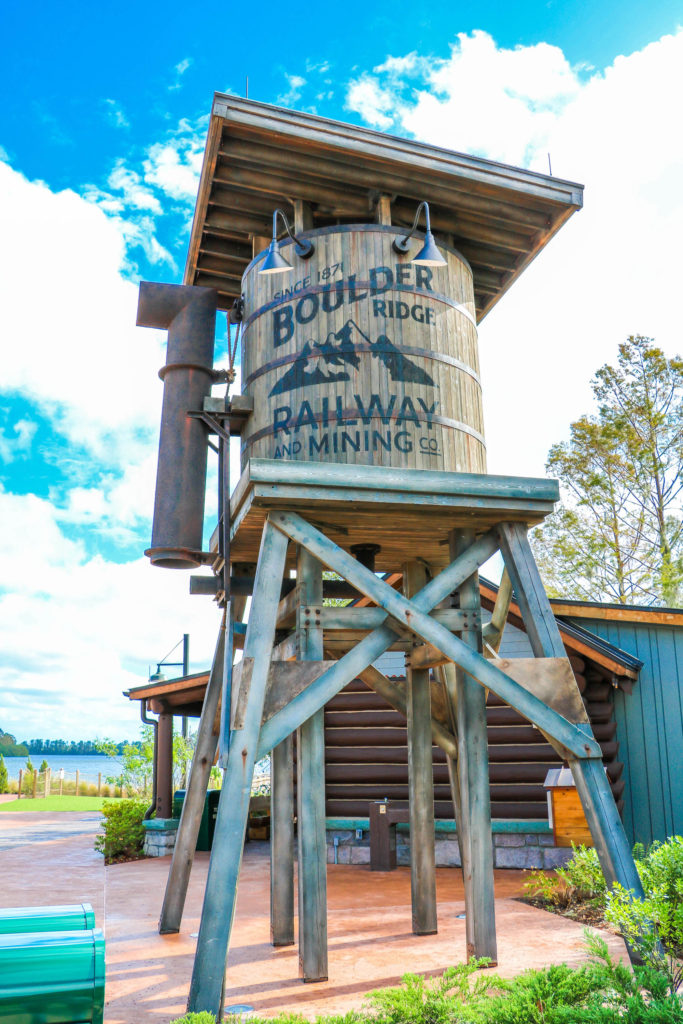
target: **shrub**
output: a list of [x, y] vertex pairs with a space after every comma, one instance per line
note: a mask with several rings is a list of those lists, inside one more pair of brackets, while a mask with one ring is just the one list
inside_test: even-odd
[[373, 1024], [445, 1024], [455, 1019], [455, 1010], [471, 1000], [477, 1000], [484, 996], [499, 979], [479, 974], [480, 968], [488, 966], [488, 959], [473, 959], [467, 964], [462, 964], [447, 969], [441, 978], [429, 980], [420, 975], [410, 974], [403, 975], [401, 987], [375, 991], [368, 996]]
[[144, 835], [143, 819], [147, 809], [145, 802], [129, 799], [103, 804], [102, 812], [105, 818], [102, 826], [104, 833], [95, 838], [95, 849], [104, 854], [106, 863], [139, 858], [142, 854]]
[[665, 844], [654, 843], [646, 853], [641, 845], [635, 849], [636, 862], [643, 886], [644, 899], [634, 899], [631, 892], [616, 883], [608, 895], [605, 915], [610, 924], [617, 928], [631, 946], [639, 953], [646, 965], [655, 970], [666, 974], [671, 990], [676, 991], [683, 982], [683, 966], [680, 962], [683, 952], [683, 836], [673, 836]]
[[8, 793], [10, 790], [9, 785], [7, 768], [4, 761], [4, 758], [0, 752], [0, 793]]
[[572, 845], [572, 857], [564, 867], [557, 870], [550, 876], [541, 871], [532, 871], [524, 887], [528, 897], [541, 900], [552, 905], [565, 908], [578, 904], [588, 904], [596, 910], [604, 910], [607, 888], [596, 850], [592, 848]]
[[169, 1024], [216, 1024], [216, 1019], [214, 1015], [205, 1011], [198, 1013], [188, 1013], [174, 1020]]

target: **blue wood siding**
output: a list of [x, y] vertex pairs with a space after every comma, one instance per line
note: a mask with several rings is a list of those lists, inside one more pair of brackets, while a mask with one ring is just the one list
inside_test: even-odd
[[631, 841], [648, 844], [674, 834], [683, 835], [683, 630], [661, 625], [614, 622], [581, 618], [575, 623], [642, 660], [643, 667], [630, 695], [619, 690], [614, 693], [615, 716], [619, 745], [619, 760], [623, 761], [625, 783], [623, 821]]

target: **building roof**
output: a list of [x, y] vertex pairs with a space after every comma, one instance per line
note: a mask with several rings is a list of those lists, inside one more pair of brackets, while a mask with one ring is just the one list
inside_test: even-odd
[[[576, 654], [590, 658], [612, 673], [616, 677], [637, 678], [643, 662], [612, 644], [577, 625], [557, 618], [558, 627], [564, 644]], [[483, 605], [489, 609], [493, 608], [498, 590], [498, 586], [480, 576], [480, 591]], [[508, 617], [513, 624], [521, 629], [525, 629], [519, 606], [513, 599], [510, 605]], [[556, 611], [551, 601], [551, 607]]]
[[478, 320], [484, 316], [575, 210], [582, 206], [583, 185], [320, 117], [218, 93], [214, 97], [184, 280], [185, 284], [218, 288], [220, 308], [227, 309], [241, 293], [241, 275], [254, 254], [252, 239], [258, 239], [256, 251], [264, 248], [271, 233], [273, 209], [280, 206], [292, 217], [295, 199], [311, 204], [313, 227], [373, 221], [373, 204], [380, 193], [391, 196], [391, 223], [409, 229], [419, 200], [429, 201], [434, 234], [457, 248], [472, 266]]

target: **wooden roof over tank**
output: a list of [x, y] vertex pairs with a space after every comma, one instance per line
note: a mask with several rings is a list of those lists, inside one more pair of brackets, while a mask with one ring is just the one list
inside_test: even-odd
[[270, 235], [273, 209], [280, 205], [292, 218], [295, 199], [312, 204], [313, 227], [373, 221], [377, 195], [390, 195], [392, 224], [410, 228], [418, 201], [429, 201], [434, 235], [459, 249], [473, 268], [478, 320], [483, 317], [582, 202], [583, 185], [319, 117], [224, 94], [215, 94], [194, 218], [184, 283], [218, 288], [220, 308], [228, 308], [240, 293], [242, 274], [253, 254], [254, 239], [260, 252]]

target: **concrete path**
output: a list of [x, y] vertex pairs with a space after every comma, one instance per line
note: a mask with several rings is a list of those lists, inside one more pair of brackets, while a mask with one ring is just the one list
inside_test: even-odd
[[[298, 947], [274, 949], [269, 942], [269, 845], [252, 841], [245, 850], [227, 978], [229, 1003], [246, 1003], [265, 1016], [287, 1011], [313, 1017], [360, 1007], [367, 992], [379, 987], [397, 984], [405, 971], [437, 973], [465, 958], [464, 900], [459, 869], [437, 869], [439, 935], [415, 938], [411, 932], [409, 868], [385, 874], [371, 873], [366, 866], [328, 865], [329, 939], [329, 982], [303, 985], [298, 979]], [[4, 814], [0, 815], [0, 907], [89, 902], [94, 906], [97, 925], [105, 928], [107, 968], [105, 1024], [166, 1024], [184, 1012], [208, 867], [208, 854], [196, 854], [185, 914], [180, 935], [159, 937], [156, 927], [171, 858], [145, 860], [103, 868], [103, 858], [93, 850], [93, 842], [101, 816], [94, 812]], [[499, 949], [499, 973], [510, 977], [525, 968], [563, 961], [576, 965], [584, 960], [581, 926], [515, 901], [524, 881], [523, 872], [496, 871], [496, 909]], [[626, 957], [623, 942], [614, 936], [607, 936], [613, 954]]]
[[[371, 873], [366, 866], [328, 865], [329, 941], [329, 982], [304, 985], [298, 978], [298, 947], [274, 949], [269, 942], [269, 864], [267, 843], [248, 843], [243, 862], [227, 979], [227, 1004], [251, 1004], [259, 1014], [272, 1015], [284, 1011], [300, 1013], [309, 1018], [360, 1007], [366, 994], [374, 988], [397, 984], [406, 971], [438, 973], [465, 958], [465, 922], [457, 916], [465, 910], [459, 869], [438, 869], [439, 935], [415, 938], [411, 933], [410, 878], [408, 867], [387, 874]], [[197, 854], [180, 935], [159, 937], [156, 928], [170, 857], [107, 867], [107, 933], [108, 983], [106, 1024], [166, 1024], [184, 1011], [195, 948], [209, 854]], [[581, 925], [522, 904], [513, 898], [520, 893], [525, 875], [516, 871], [497, 871], [496, 879], [499, 973], [509, 977], [527, 968], [563, 961], [577, 965], [585, 960]], [[625, 958], [624, 944], [616, 936], [607, 936], [612, 953]]]
[[95, 852], [93, 844], [102, 816], [97, 812], [37, 812], [17, 813], [6, 811], [0, 815], [0, 876], [3, 880], [0, 892], [0, 907], [33, 906], [88, 902], [93, 905], [97, 927], [105, 927], [105, 877], [103, 857]]

